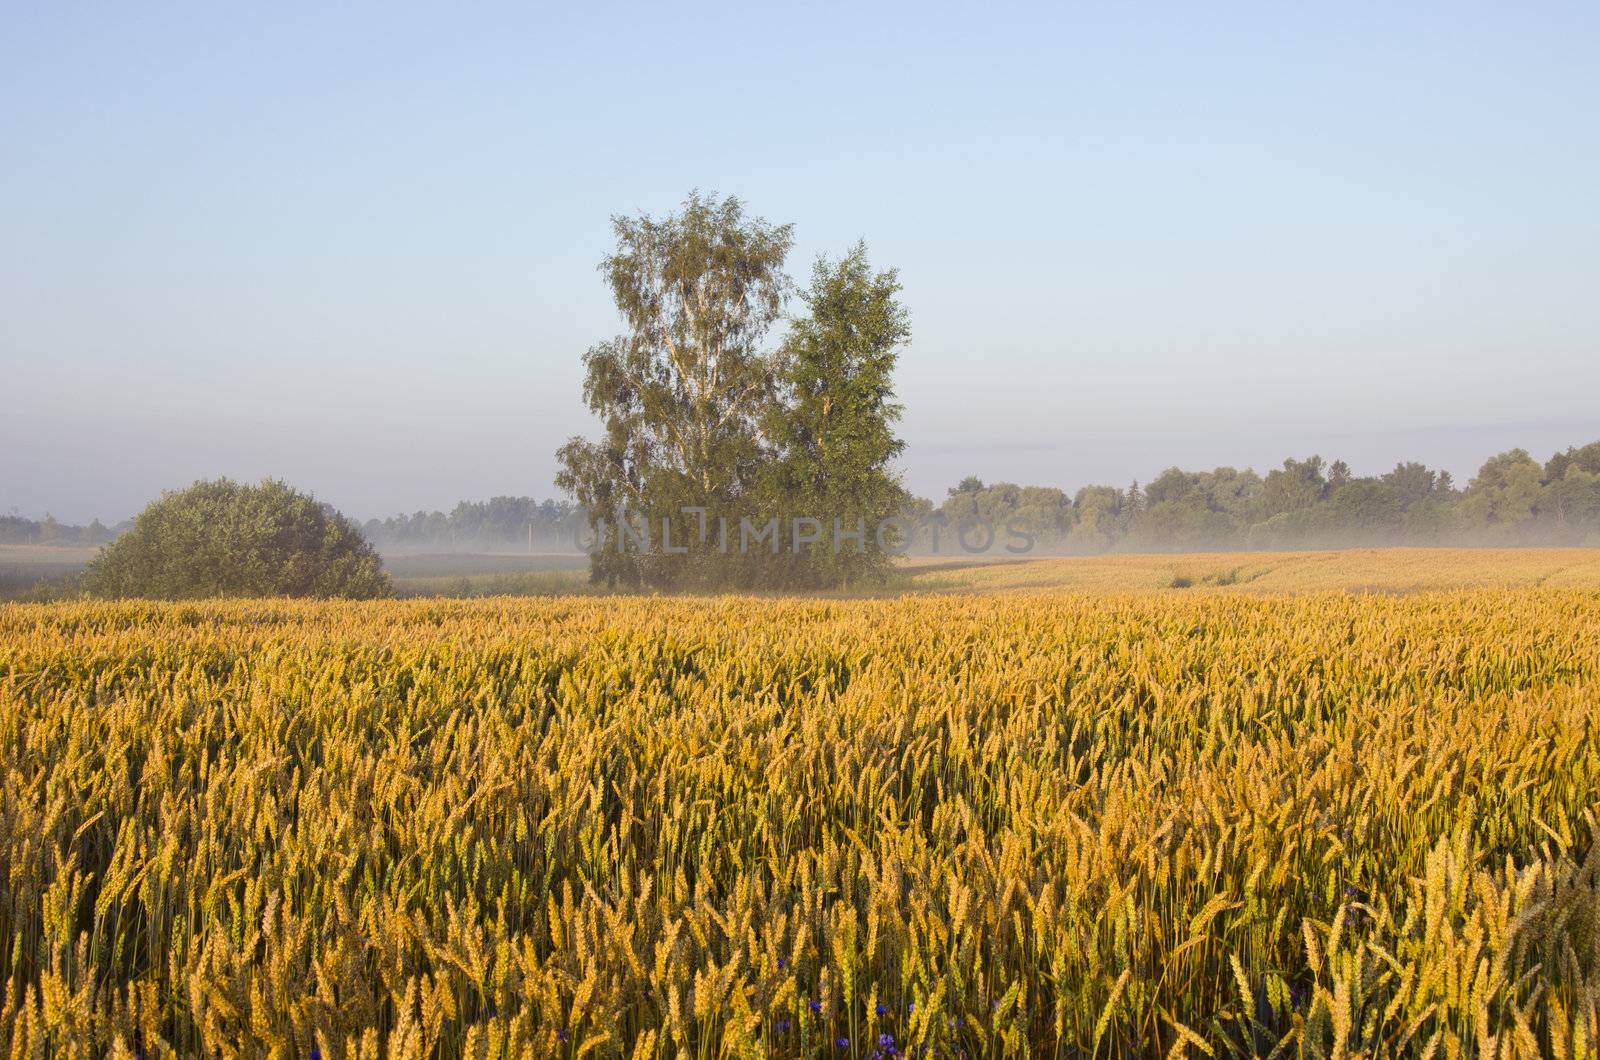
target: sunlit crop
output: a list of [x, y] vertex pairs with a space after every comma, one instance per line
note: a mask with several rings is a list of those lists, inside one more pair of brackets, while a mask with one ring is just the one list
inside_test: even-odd
[[1407, 595], [1028, 592], [837, 601], [605, 598], [453, 602], [8, 605], [0, 608], [0, 1042], [12, 1056], [958, 1056], [1593, 1056], [1600, 1037], [1600, 722], [1600, 593], [1540, 587]]

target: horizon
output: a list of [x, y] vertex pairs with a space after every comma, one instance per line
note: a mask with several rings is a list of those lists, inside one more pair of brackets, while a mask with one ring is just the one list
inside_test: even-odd
[[[1264, 466], [1244, 465], [1187, 466], [1170, 464], [1124, 482], [1085, 482], [1065, 485], [1048, 482], [1021, 481], [1013, 478], [977, 476], [985, 487], [1008, 485], [1060, 489], [1070, 500], [1081, 489], [1103, 486], [1124, 490], [1134, 484], [1144, 486], [1164, 472], [1175, 468], [1186, 472], [1203, 473], [1227, 469], [1263, 476], [1283, 464], [1280, 460]], [[554, 488], [545, 493], [515, 493], [501, 492], [479, 496], [462, 496], [439, 505], [403, 507], [376, 513], [351, 512], [313, 490], [307, 490], [316, 500], [330, 505], [358, 525], [421, 513], [448, 513], [459, 505], [484, 503], [497, 498], [507, 498], [574, 503]], [[1, 514], [37, 521], [52, 518], [65, 525], [87, 525], [96, 520], [109, 528], [129, 522], [138, 515], [143, 506], [114, 517], [97, 512], [84, 518], [66, 518], [55, 512], [27, 512], [14, 505]], [[1468, 470], [1460, 471], [1421, 462], [1431, 470], [1449, 472], [1456, 489], [1464, 489], [1484, 462], [1499, 453], [1488, 453]], [[1500, 452], [1522, 449], [1542, 465], [1553, 456], [1600, 440], [1596, 438], [1559, 446], [1548, 454], [1514, 445]], [[1381, 469], [1365, 469], [1351, 464], [1352, 478], [1378, 478], [1412, 459], [1401, 455]], [[955, 492], [958, 485], [966, 476], [961, 476], [935, 491], [922, 492], [910, 490], [911, 496], [937, 503]], [[1323, 453], [1292, 454], [1288, 459], [1296, 460], [1321, 456], [1327, 465], [1342, 458]], [[162, 492], [179, 492], [195, 483], [186, 482], [163, 488]], [[243, 484], [261, 480], [245, 480], [223, 475]]]
[[[739, 196], [751, 214], [796, 227], [787, 273], [803, 286], [813, 261], [865, 239], [874, 266], [899, 268], [913, 333], [896, 372], [907, 488], [935, 501], [964, 476], [1060, 488], [1145, 481], [1167, 467], [1268, 469], [1315, 453], [1371, 476], [1413, 459], [1467, 481], [1488, 456], [1521, 447], [1538, 459], [1600, 438], [1600, 305], [1588, 289], [1600, 266], [1600, 85], [1589, 54], [1600, 10], [1550, 3], [1536, 15], [1485, 5], [1409, 11], [1249, 7], [1133, 13], [1004, 10], [985, 18], [908, 6], [852, 13], [846, 40], [830, 11], [481, 12], [449, 19], [367, 8], [16, 13], [0, 51], [0, 117], [12, 157], [0, 176], [8, 217], [0, 273], [0, 366], [15, 398], [0, 428], [0, 512], [112, 523], [198, 478], [285, 479], [361, 521], [498, 495], [555, 497], [556, 447], [596, 426], [581, 402], [582, 353], [622, 329], [595, 265], [613, 248], [610, 215], [672, 212], [691, 188]], [[662, 52], [716, 60], [661, 67]]]

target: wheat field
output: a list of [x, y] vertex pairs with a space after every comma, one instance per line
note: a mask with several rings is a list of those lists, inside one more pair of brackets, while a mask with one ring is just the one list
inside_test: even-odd
[[1600, 1037], [1600, 590], [1512, 575], [1501, 586], [1390, 593], [1026, 589], [847, 600], [609, 597], [366, 602], [65, 603], [0, 606], [0, 1042], [7, 1056], [572, 1057], [1594, 1056]]
[[1200, 588], [1259, 593], [1342, 591], [1395, 593], [1462, 589], [1547, 587], [1600, 588], [1600, 548], [1473, 549], [1412, 547], [1286, 552], [1210, 552], [1179, 554], [1117, 554], [1047, 558], [966, 557], [957, 555], [907, 558], [904, 562], [903, 588], [914, 591], [1086, 590], [1114, 591]]

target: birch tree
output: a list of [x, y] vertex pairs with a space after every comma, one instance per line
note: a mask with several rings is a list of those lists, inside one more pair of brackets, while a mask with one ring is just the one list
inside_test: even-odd
[[[770, 454], [761, 430], [777, 393], [774, 360], [760, 345], [779, 316], [790, 283], [782, 268], [792, 242], [792, 227], [749, 217], [738, 199], [690, 194], [678, 212], [663, 218], [613, 216], [617, 247], [600, 265], [627, 330], [585, 354], [584, 399], [605, 428], [598, 442], [574, 437], [559, 452], [558, 486], [571, 492], [590, 513], [591, 532], [612, 534], [612, 545], [594, 553], [592, 576], [609, 584], [661, 585], [724, 580], [738, 560], [719, 554], [718, 519], [737, 519], [758, 507], [759, 472]], [[618, 517], [642, 524], [643, 538], [627, 551], [615, 547]], [[705, 517], [683, 513], [684, 508], [705, 510]]]

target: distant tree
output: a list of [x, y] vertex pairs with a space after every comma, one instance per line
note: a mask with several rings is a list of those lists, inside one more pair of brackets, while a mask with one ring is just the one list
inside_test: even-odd
[[117, 532], [95, 519], [88, 527], [63, 523], [48, 513], [42, 521], [35, 521], [17, 516], [14, 509], [12, 515], [0, 516], [0, 544], [42, 544], [59, 546], [78, 545], [98, 545], [113, 538]]
[[1032, 547], [1059, 545], [1069, 535], [1074, 523], [1073, 501], [1061, 490], [1049, 487], [1025, 486], [1004, 482], [970, 488], [978, 479], [970, 477], [959, 487], [951, 489], [939, 513], [942, 525], [950, 529], [943, 539], [948, 542], [965, 526], [971, 528], [981, 524], [994, 531], [998, 548], [1024, 547], [1019, 535], [1032, 539]]
[[956, 487], [947, 491], [947, 497], [940, 509], [948, 526], [957, 526], [963, 523], [973, 523], [1007, 518], [1014, 512], [1020, 500], [1021, 486], [1007, 482], [983, 484], [974, 476], [969, 476]]
[[1352, 473], [1348, 464], [1342, 460], [1336, 460], [1329, 466], [1324, 491], [1324, 497], [1331, 497], [1352, 480]]
[[1484, 463], [1469, 485], [1462, 503], [1469, 519], [1476, 525], [1506, 529], [1527, 528], [1537, 519], [1542, 492], [1544, 470], [1525, 450], [1518, 448], [1494, 456]]
[[939, 510], [929, 498], [908, 494], [896, 515], [911, 536], [899, 546], [909, 551], [925, 551], [931, 548], [934, 522], [939, 518]]
[[[779, 393], [770, 410], [766, 434], [780, 456], [768, 473], [767, 487], [774, 495], [768, 507], [822, 522], [821, 539], [789, 558], [787, 583], [805, 585], [838, 584], [883, 576], [890, 558], [878, 547], [875, 529], [903, 507], [907, 497], [890, 465], [905, 447], [893, 431], [902, 409], [895, 401], [892, 378], [899, 351], [910, 336], [909, 317], [898, 297], [901, 287], [895, 271], [872, 271], [864, 244], [859, 243], [835, 264], [821, 258], [815, 265], [810, 288], [803, 296], [808, 313], [795, 320], [778, 362]], [[861, 531], [858, 538], [847, 542], [842, 534]]]
[[1329, 500], [1322, 528], [1332, 542], [1383, 544], [1396, 536], [1401, 528], [1406, 505], [1398, 490], [1377, 478], [1350, 479]]
[[1393, 470], [1380, 477], [1383, 484], [1393, 489], [1404, 505], [1408, 507], [1434, 495], [1440, 486], [1439, 475], [1419, 462], [1401, 462]]
[[1600, 530], [1600, 441], [1581, 448], [1571, 448], [1555, 455], [1543, 466], [1544, 502], [1561, 537], [1568, 540], [1582, 540], [1585, 533]]
[[1324, 461], [1319, 455], [1300, 461], [1286, 458], [1281, 468], [1269, 472], [1264, 481], [1260, 492], [1259, 517], [1263, 519], [1313, 506], [1325, 495], [1326, 481], [1323, 474]]
[[1129, 529], [1129, 540], [1139, 547], [1155, 550], [1178, 549], [1190, 550], [1223, 547], [1232, 544], [1239, 528], [1237, 520], [1206, 505], [1202, 495], [1196, 492], [1181, 500], [1150, 505]]
[[136, 517], [132, 529], [103, 549], [86, 571], [86, 587], [96, 595], [176, 599], [227, 596], [271, 596], [371, 598], [391, 595], [392, 588], [377, 554], [352, 523], [331, 508], [273, 479], [252, 486], [221, 479], [198, 482], [186, 490], [166, 492]]
[[1061, 541], [1071, 529], [1073, 515], [1071, 499], [1061, 490], [1050, 487], [1024, 486], [1019, 491], [1015, 510], [1007, 520], [1002, 521], [1032, 536], [1036, 542], [1048, 545]]
[[1600, 528], [1600, 476], [1589, 473], [1578, 465], [1568, 465], [1559, 479], [1545, 484], [1542, 493], [1542, 510], [1546, 510], [1559, 535], [1564, 531]]
[[1252, 470], [1239, 471], [1231, 467], [1219, 467], [1210, 472], [1201, 473], [1198, 477], [1197, 487], [1203, 494], [1209, 508], [1228, 514], [1233, 521], [1240, 526], [1244, 525], [1250, 512], [1258, 502], [1258, 497], [1263, 484], [1261, 477]]
[[1151, 507], [1163, 504], [1182, 502], [1199, 485], [1199, 475], [1174, 466], [1167, 469], [1147, 484], [1143, 491], [1144, 497]]
[[1592, 475], [1600, 475], [1600, 440], [1580, 448], [1569, 447], [1565, 452], [1555, 454], [1544, 466], [1544, 481], [1550, 482], [1562, 479], [1569, 467], [1576, 467]]
[[363, 526], [364, 535], [381, 548], [433, 547], [448, 548], [465, 547], [488, 550], [525, 547], [530, 535], [542, 545], [570, 545], [574, 535], [570, 520], [574, 513], [571, 504], [551, 500], [539, 501], [529, 496], [495, 496], [486, 501], [461, 501], [448, 513], [419, 511], [413, 514], [368, 520]]
[[606, 548], [593, 552], [591, 576], [607, 583], [670, 585], [711, 577], [705, 559], [713, 554], [714, 543], [700, 539], [691, 519], [677, 523], [681, 506], [700, 507], [732, 519], [752, 511], [759, 472], [770, 456], [760, 431], [774, 396], [775, 372], [759, 344], [779, 315], [789, 283], [782, 266], [792, 243], [792, 229], [748, 217], [737, 198], [718, 200], [695, 193], [686, 198], [679, 213], [657, 220], [646, 215], [612, 218], [618, 248], [600, 265], [628, 331], [590, 349], [585, 358], [584, 400], [605, 426], [600, 442], [573, 437], [559, 452], [558, 486], [576, 496], [597, 534], [617, 518], [672, 518], [679, 537], [673, 544], [689, 554], [669, 553], [654, 525], [649, 549]]
[[1241, 509], [1247, 507], [1259, 480], [1252, 474], [1245, 478], [1231, 468], [1219, 468], [1211, 472], [1195, 473], [1171, 466], [1145, 486], [1145, 509], [1128, 523], [1129, 541], [1139, 547], [1155, 549], [1222, 547], [1235, 542], [1244, 524]]
[[[938, 523], [943, 526], [951, 526], [958, 525], [964, 521], [975, 521], [980, 518], [980, 501], [988, 492], [988, 486], [978, 489], [963, 489], [958, 486], [947, 490], [945, 499], [938, 508]], [[977, 481], [975, 477], [969, 476], [962, 482], [969, 483]]]
[[0, 544], [30, 544], [37, 543], [39, 534], [39, 525], [34, 521], [13, 514], [0, 517]]
[[1073, 498], [1073, 525], [1068, 537], [1068, 543], [1073, 549], [1083, 551], [1099, 551], [1109, 548], [1122, 537], [1126, 529], [1123, 510], [1125, 501], [1124, 494], [1112, 486], [1084, 486]]

